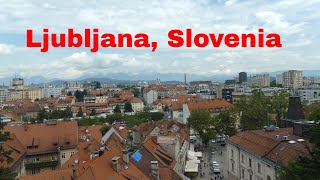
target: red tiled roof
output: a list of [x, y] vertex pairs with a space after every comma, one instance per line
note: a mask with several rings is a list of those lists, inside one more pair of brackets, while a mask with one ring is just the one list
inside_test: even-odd
[[[70, 121], [68, 122], [56, 122], [56, 124], [50, 125], [45, 123], [39, 124], [34, 124], [14, 126], [5, 126], [3, 131], [7, 131], [11, 133], [14, 133], [21, 143], [27, 150], [28, 153], [34, 153], [39, 152], [56, 150], [60, 146], [65, 147], [74, 146], [78, 146], [78, 127], [76, 121]], [[34, 148], [26, 148], [33, 145]]]
[[[279, 128], [281, 129], [270, 132], [263, 130], [249, 131], [241, 132], [229, 138], [229, 142], [239, 145], [242, 148], [247, 150], [252, 153], [261, 157], [264, 157], [274, 162], [279, 164], [286, 163], [299, 155], [306, 155], [308, 154], [304, 144], [294, 143], [296, 144], [289, 144], [288, 141], [283, 141], [283, 136], [288, 136], [290, 140], [295, 140], [300, 139], [300, 137], [293, 135], [293, 128]], [[279, 139], [276, 139], [276, 135], [279, 135]]]
[[49, 171], [33, 175], [23, 176], [18, 179], [20, 180], [63, 180], [74, 180], [73, 176], [73, 172], [72, 168], [67, 168], [65, 169], [60, 169], [52, 171]]
[[6, 161], [2, 162], [0, 162], [0, 167], [2, 166], [6, 166], [11, 167], [15, 166], [17, 162], [23, 158], [26, 154], [26, 150], [25, 148], [18, 139], [13, 133], [10, 133], [10, 139], [6, 140], [2, 146], [2, 148], [6, 151], [11, 151], [11, 154], [8, 156], [14, 160], [8, 163]]

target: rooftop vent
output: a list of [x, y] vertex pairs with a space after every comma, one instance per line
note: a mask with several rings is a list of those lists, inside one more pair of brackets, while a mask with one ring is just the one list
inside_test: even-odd
[[296, 141], [291, 140], [287, 143], [292, 144], [296, 144]]

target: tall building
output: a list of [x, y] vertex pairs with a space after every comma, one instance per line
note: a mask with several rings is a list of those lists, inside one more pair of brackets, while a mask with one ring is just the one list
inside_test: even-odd
[[277, 76], [276, 74], [276, 84], [281, 84], [282, 86], [283, 82], [283, 79], [282, 74], [278, 74]]
[[247, 73], [245, 72], [240, 72], [239, 75], [239, 83], [246, 82], [247, 80]]
[[301, 87], [303, 84], [302, 75], [302, 71], [293, 70], [289, 70], [289, 71], [283, 73], [282, 76], [282, 82], [283, 86], [287, 88], [291, 88], [295, 89]]
[[23, 86], [24, 84], [24, 80], [21, 78], [13, 78], [11, 82], [11, 86]]
[[269, 74], [257, 74], [259, 75], [255, 75], [249, 78], [249, 84], [254, 87], [269, 87], [270, 85], [270, 78]]

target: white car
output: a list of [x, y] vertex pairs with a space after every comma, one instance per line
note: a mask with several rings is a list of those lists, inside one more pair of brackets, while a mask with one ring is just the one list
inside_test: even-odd
[[213, 171], [215, 172], [213, 173], [220, 173], [220, 167], [215, 167]]
[[215, 167], [219, 166], [218, 162], [216, 161], [212, 161], [212, 165]]

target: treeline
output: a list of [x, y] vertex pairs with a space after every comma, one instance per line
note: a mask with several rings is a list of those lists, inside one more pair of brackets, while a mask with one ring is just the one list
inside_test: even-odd
[[130, 128], [136, 125], [138, 125], [145, 122], [152, 121], [158, 121], [162, 119], [163, 119], [164, 115], [162, 112], [147, 112], [143, 111], [143, 112], [136, 113], [135, 115], [127, 115], [118, 113], [104, 117], [84, 118], [79, 119], [78, 121], [78, 125], [80, 126], [84, 126], [101, 125], [105, 123], [107, 123], [111, 124], [115, 122], [124, 122]]
[[259, 90], [254, 90], [251, 96], [242, 96], [239, 102], [235, 103], [233, 108], [225, 112], [221, 112], [218, 116], [211, 116], [209, 112], [204, 110], [196, 111], [192, 111], [190, 116], [188, 119], [188, 124], [197, 132], [198, 132], [204, 143], [208, 143], [210, 139], [214, 137], [218, 134], [234, 135], [238, 129], [243, 131], [246, 130], [251, 130], [262, 129], [264, 126], [274, 124], [281, 127], [283, 126], [282, 120], [286, 113], [288, 106], [288, 94], [285, 92], [280, 92], [271, 97], [265, 96], [263, 92]]

